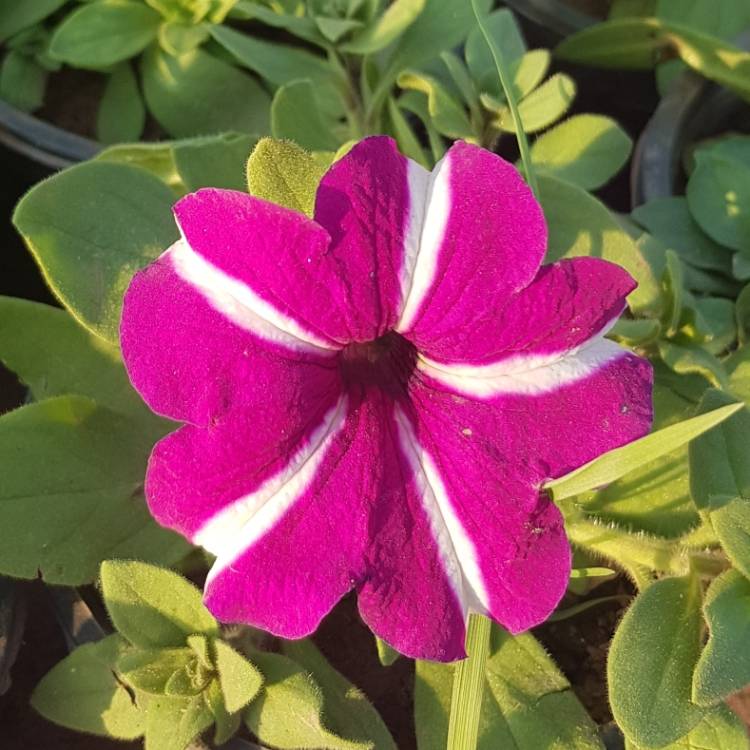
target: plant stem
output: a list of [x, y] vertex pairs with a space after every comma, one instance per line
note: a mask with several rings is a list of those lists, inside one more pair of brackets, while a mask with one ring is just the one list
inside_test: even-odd
[[499, 79], [512, 114], [516, 136], [527, 182], [535, 196], [539, 200], [539, 190], [532, 164], [528, 142], [522, 123], [517, 104], [516, 97], [509, 80], [502, 53], [495, 41], [491, 36], [480, 14], [475, 0], [471, 0], [472, 9], [476, 18], [479, 28], [489, 48], [495, 63]]
[[469, 621], [466, 646], [468, 657], [457, 665], [454, 676], [448, 734], [447, 750], [474, 750], [477, 746], [479, 723], [486, 680], [486, 665], [490, 644], [491, 621], [482, 615], [472, 614]]

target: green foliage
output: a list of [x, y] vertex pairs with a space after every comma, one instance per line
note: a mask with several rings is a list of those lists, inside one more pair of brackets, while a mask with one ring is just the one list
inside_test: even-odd
[[700, 584], [695, 576], [681, 578], [664, 578], [650, 585], [636, 598], [619, 625], [611, 645], [608, 662], [608, 678], [610, 702], [615, 719], [627, 738], [638, 746], [658, 748], [680, 739], [694, 728], [704, 716], [704, 711], [691, 701], [692, 674], [699, 655], [702, 620]]
[[669, 453], [706, 432], [742, 408], [742, 404], [731, 403], [659, 430], [629, 444], [605, 454], [563, 477], [548, 482], [546, 486], [556, 500], [561, 500], [601, 486], [613, 481], [661, 456]]
[[[49, 397], [73, 394], [89, 397], [99, 404], [115, 411], [157, 425], [157, 420], [148, 410], [130, 384], [122, 364], [118, 348], [80, 327], [74, 319], [63, 310], [40, 303], [0, 296], [0, 359], [7, 368], [13, 371], [28, 388], [34, 399], [40, 401]], [[23, 330], [22, 338], [17, 334]]]
[[750, 683], [750, 655], [745, 645], [750, 634], [750, 581], [738, 572], [730, 569], [713, 581], [706, 594], [704, 610], [710, 631], [710, 636], [697, 664], [693, 678], [693, 698], [699, 705], [713, 705]]
[[215, 637], [218, 633], [218, 625], [203, 604], [200, 591], [176, 573], [143, 563], [118, 560], [103, 562], [101, 569], [101, 582], [102, 592], [110, 618], [118, 631], [135, 646], [145, 649], [164, 648], [177, 648], [185, 643], [187, 636], [197, 633]]
[[335, 123], [322, 112], [317, 99], [313, 82], [307, 79], [290, 82], [279, 88], [274, 97], [271, 108], [271, 131], [274, 138], [291, 140], [310, 150], [335, 151], [343, 141], [333, 131]]
[[79, 585], [93, 581], [101, 560], [112, 555], [131, 556], [171, 565], [183, 557], [190, 548], [181, 538], [157, 526], [149, 515], [142, 493], [142, 486], [148, 454], [154, 438], [144, 437], [142, 424], [79, 396], [59, 396], [12, 411], [0, 417], [0, 454], [4, 468], [0, 474], [0, 525], [6, 532], [0, 550], [0, 571], [5, 574], [32, 579], [40, 575], [51, 584]]
[[55, 666], [36, 687], [31, 699], [32, 706], [47, 719], [73, 730], [125, 740], [135, 739], [143, 735], [145, 724], [144, 712], [132, 700], [125, 687], [117, 680], [114, 669], [122, 653], [127, 650], [127, 643], [120, 635], [114, 634], [99, 642], [82, 645]]
[[575, 115], [538, 137], [531, 148], [532, 161], [535, 165], [562, 179], [573, 183], [584, 189], [596, 189], [609, 181], [625, 164], [631, 152], [632, 142], [628, 135], [610, 118], [598, 115]]
[[135, 0], [98, 0], [93, 3], [88, 3], [74, 10], [55, 31], [50, 44], [50, 54], [56, 59], [73, 66], [83, 68], [103, 69], [134, 56], [144, 50], [156, 37], [160, 18], [158, 14], [143, 3]]
[[[490, 654], [486, 664], [486, 686], [482, 707], [478, 750], [494, 750], [498, 748], [511, 748], [515, 750], [537, 750], [542, 747], [551, 750], [602, 750], [595, 726], [576, 697], [569, 684], [539, 643], [529, 633], [514, 637], [493, 625]], [[443, 750], [446, 746], [450, 705], [455, 666], [421, 661], [416, 664], [415, 695], [415, 717], [419, 750]]]
[[125, 141], [134, 141], [139, 139], [145, 124], [146, 112], [133, 69], [129, 63], [124, 62], [114, 68], [107, 82], [97, 115], [96, 129], [98, 140], [107, 144]]
[[[63, 303], [82, 324], [109, 342], [117, 343], [122, 296], [134, 272], [152, 260], [178, 238], [171, 212], [174, 195], [160, 180], [135, 167], [103, 162], [88, 162], [59, 173], [40, 183], [24, 196], [14, 212], [13, 221], [41, 268], [49, 285]], [[81, 274], [81, 264], [85, 264], [88, 273]]]
[[198, 48], [176, 57], [152, 46], [142, 58], [141, 67], [144, 97], [150, 111], [159, 123], [172, 135], [178, 138], [227, 130], [238, 130], [254, 134], [268, 133], [269, 121], [269, 98], [266, 92], [254, 79], [230, 64]]
[[623, 266], [640, 284], [627, 298], [632, 312], [639, 315], [658, 314], [661, 304], [661, 293], [655, 272], [638, 246], [603, 204], [584, 190], [549, 174], [539, 173], [538, 178], [540, 193], [540, 201], [545, 212], [549, 234], [546, 262], [552, 262], [560, 258], [585, 256], [600, 257]]
[[316, 188], [325, 171], [325, 166], [316, 158], [291, 142], [268, 139], [263, 139], [257, 144], [247, 163], [247, 187], [251, 194], [277, 204], [313, 216]]

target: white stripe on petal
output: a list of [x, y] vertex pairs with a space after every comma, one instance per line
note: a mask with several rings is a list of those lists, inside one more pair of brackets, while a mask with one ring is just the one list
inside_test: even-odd
[[450, 183], [450, 161], [447, 154], [436, 166], [431, 174], [422, 174], [418, 165], [409, 164], [410, 213], [405, 254], [404, 278], [402, 279], [403, 307], [400, 318], [394, 328], [399, 332], [407, 332], [412, 326], [426, 294], [432, 285], [438, 265], [438, 257], [443, 242], [451, 206]]
[[472, 541], [455, 513], [442, 480], [433, 459], [420, 444], [408, 419], [397, 405], [394, 410], [401, 448], [413, 472], [414, 480], [421, 495], [423, 507], [428, 517], [432, 534], [435, 541], [447, 576], [465, 614], [469, 609], [482, 613], [487, 611], [489, 598], [479, 566], [477, 552]]
[[418, 359], [417, 366], [420, 371], [457, 392], [470, 397], [483, 398], [512, 394], [533, 395], [551, 392], [585, 378], [628, 352], [620, 346], [600, 334], [576, 349], [567, 352], [542, 355], [516, 355], [486, 366], [449, 365], [432, 361], [422, 356]]
[[294, 350], [309, 350], [321, 354], [321, 349], [327, 352], [338, 351], [341, 347], [318, 337], [259, 297], [249, 286], [223, 272], [194, 251], [184, 238], [171, 245], [164, 255], [168, 257], [177, 275], [198, 291], [213, 308], [239, 327], [251, 332], [268, 341], [284, 345]]
[[299, 448], [282, 470], [267, 480], [251, 494], [241, 497], [215, 515], [193, 536], [192, 541], [218, 557], [209, 574], [209, 579], [228, 567], [275, 525], [311, 485], [332, 443], [344, 428], [347, 415], [347, 398], [343, 395], [335, 406], [326, 414], [321, 424]]

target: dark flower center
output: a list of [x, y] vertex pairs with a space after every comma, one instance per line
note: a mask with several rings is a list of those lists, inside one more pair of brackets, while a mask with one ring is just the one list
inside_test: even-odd
[[349, 344], [342, 352], [341, 363], [342, 372], [345, 382], [351, 385], [374, 385], [386, 392], [396, 395], [402, 394], [415, 368], [417, 353], [416, 348], [401, 335], [394, 332], [390, 332], [370, 342]]

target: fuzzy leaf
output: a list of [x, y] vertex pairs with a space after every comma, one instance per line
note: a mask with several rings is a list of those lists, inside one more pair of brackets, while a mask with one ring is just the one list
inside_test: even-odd
[[315, 196], [319, 183], [326, 170], [315, 157], [292, 142], [265, 138], [258, 142], [247, 163], [247, 180], [249, 192], [253, 195], [302, 213], [313, 216]]
[[5, 54], [0, 67], [0, 97], [12, 105], [24, 111], [32, 112], [37, 109], [43, 104], [48, 72], [31, 57], [17, 50], [10, 50]]
[[675, 741], [693, 729], [704, 716], [704, 710], [690, 701], [692, 674], [699, 655], [702, 621], [700, 609], [701, 592], [697, 577], [661, 579], [652, 584], [639, 595], [624, 616], [613, 638], [608, 661], [608, 680], [612, 710], [618, 724], [626, 736], [637, 745], [648, 747], [661, 747]]
[[202, 603], [201, 592], [191, 583], [175, 572], [137, 561], [110, 560], [103, 563], [101, 569], [101, 585], [104, 601], [113, 624], [118, 631], [135, 646], [146, 649], [163, 648], [178, 648], [184, 646], [189, 635], [199, 633], [211, 636], [219, 635], [218, 624]]
[[730, 569], [713, 581], [708, 589], [704, 605], [704, 610], [710, 631], [710, 637], [700, 657], [693, 676], [693, 698], [699, 705], [710, 705], [718, 703], [729, 695], [750, 684], [750, 653], [746, 647], [750, 633], [750, 581], [736, 571]]
[[31, 699], [32, 706], [47, 719], [73, 730], [125, 740], [135, 739], [144, 733], [145, 713], [134, 702], [128, 692], [116, 679], [114, 669], [118, 657], [126, 647], [125, 640], [118, 635], [112, 635], [101, 641], [80, 646], [49, 671], [35, 689]]
[[[85, 330], [64, 310], [37, 302], [0, 296], [0, 359], [7, 368], [15, 372], [37, 401], [54, 396], [72, 394], [90, 397], [98, 403], [121, 413], [155, 421], [130, 383], [124, 368], [117, 348]], [[23, 337], [19, 337], [18, 331], [23, 331]]]
[[396, 750], [396, 745], [381, 717], [363, 693], [331, 666], [312, 641], [304, 639], [295, 641], [284, 641], [283, 646], [284, 653], [314, 676], [322, 691], [324, 702], [324, 713], [327, 725], [338, 735], [364, 742], [372, 742], [376, 750]]
[[746, 453], [750, 437], [750, 412], [728, 394], [712, 389], [704, 395], [699, 408], [700, 414], [714, 413], [720, 408], [734, 408], [739, 410], [733, 416], [695, 440], [689, 447], [691, 493], [696, 506], [702, 510], [710, 510], [712, 506], [712, 496], [750, 496], [750, 466], [747, 461]]
[[[558, 73], [551, 77], [522, 100], [518, 106], [518, 110], [523, 128], [528, 133], [533, 133], [544, 129], [556, 121], [565, 114], [571, 105], [576, 94], [576, 87], [574, 81], [564, 74]], [[515, 133], [515, 126], [509, 108], [497, 123], [501, 130], [508, 133]]]
[[215, 136], [209, 136], [174, 142], [172, 149], [175, 166], [187, 191], [194, 191], [203, 187], [216, 187], [241, 191], [245, 189], [244, 166], [257, 140], [254, 136], [237, 133], [225, 133]]
[[148, 703], [145, 733], [145, 750], [183, 750], [198, 736], [213, 723], [213, 716], [202, 694], [188, 698], [164, 696], [153, 697]]
[[146, 693], [159, 695], [164, 693], [167, 683], [172, 675], [177, 671], [183, 669], [194, 656], [191, 650], [186, 648], [162, 649], [131, 649], [123, 653], [117, 661], [116, 666], [117, 671], [121, 678], [135, 689]]
[[84, 326], [111, 343], [118, 343], [120, 312], [123, 294], [133, 274], [158, 256], [178, 238], [171, 211], [176, 195], [162, 182], [140, 168], [92, 160], [59, 173], [36, 185], [18, 204], [13, 217], [13, 222], [41, 267], [47, 282], [63, 303]]
[[252, 658], [264, 677], [264, 686], [259, 695], [244, 712], [244, 719], [248, 727], [261, 743], [285, 750], [302, 750], [313, 747], [322, 750], [374, 750], [373, 743], [352, 741], [338, 736], [323, 724], [323, 693], [308, 673], [286, 657], [276, 654], [259, 652]]
[[340, 46], [341, 51], [351, 54], [366, 55], [382, 50], [398, 38], [418, 17], [425, 7], [426, 0], [394, 0], [377, 20], [356, 34], [347, 42]]
[[51, 584], [80, 585], [95, 580], [101, 560], [114, 556], [131, 556], [172, 565], [187, 553], [189, 545], [175, 534], [157, 526], [151, 518], [142, 495], [143, 477], [152, 442], [144, 438], [142, 425], [94, 403], [89, 399], [76, 396], [63, 396], [28, 405], [0, 417], [0, 526], [5, 532], [0, 551], [0, 572], [17, 577], [36, 578], [39, 574]]
[[216, 668], [218, 672], [221, 690], [224, 697], [224, 705], [229, 713], [234, 713], [245, 707], [257, 694], [263, 682], [263, 678], [254, 665], [223, 641], [219, 640], [214, 642]]

